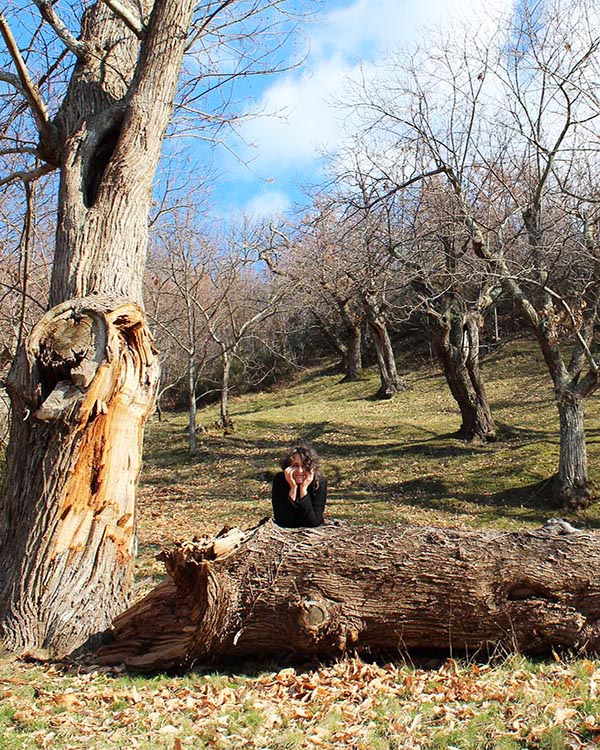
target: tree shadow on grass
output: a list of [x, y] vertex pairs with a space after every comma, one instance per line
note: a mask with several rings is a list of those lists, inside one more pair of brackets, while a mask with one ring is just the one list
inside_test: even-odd
[[397, 457], [408, 456], [438, 459], [449, 458], [459, 456], [466, 456], [483, 451], [488, 450], [488, 445], [481, 443], [469, 443], [457, 437], [457, 433], [449, 433], [441, 435], [437, 435], [425, 440], [418, 440], [411, 443], [406, 443], [399, 446], [393, 451]]
[[522, 443], [543, 442], [554, 444], [558, 444], [559, 436], [557, 430], [547, 429], [540, 429], [517, 427], [516, 426], [500, 422], [496, 422], [496, 428], [497, 442], [505, 443], [509, 443], [513, 442], [518, 444]]
[[393, 451], [396, 456], [409, 456], [439, 459], [450, 458], [458, 456], [466, 456], [493, 451], [496, 446], [504, 446], [512, 444], [518, 449], [525, 443], [539, 443], [558, 444], [558, 435], [550, 430], [516, 428], [499, 422], [497, 426], [497, 440], [487, 443], [475, 441], [469, 442], [460, 438], [456, 432], [440, 434], [435, 434], [426, 439], [420, 439], [400, 445]]
[[525, 521], [543, 522], [553, 517], [564, 517], [570, 519], [574, 525], [589, 528], [600, 528], [600, 522], [557, 507], [551, 496], [552, 477], [520, 487], [511, 487], [489, 494], [457, 491], [448, 487], [444, 481], [436, 477], [423, 477], [402, 482], [384, 485], [372, 489], [376, 496], [388, 498], [390, 502], [424, 510], [431, 510], [454, 513], [458, 511], [470, 512], [468, 506], [485, 509], [485, 520], [499, 520], [513, 517]]
[[449, 504], [457, 500], [477, 506], [496, 507], [502, 513], [508, 508], [528, 508], [532, 510], [546, 510], [552, 507], [548, 492], [550, 487], [551, 479], [547, 479], [525, 486], [505, 489], [491, 494], [478, 494], [471, 492], [458, 492], [454, 489], [449, 488], [443, 480], [433, 477], [423, 477], [380, 487], [379, 491], [388, 496], [392, 496], [395, 501], [423, 508], [443, 509], [444, 504]]

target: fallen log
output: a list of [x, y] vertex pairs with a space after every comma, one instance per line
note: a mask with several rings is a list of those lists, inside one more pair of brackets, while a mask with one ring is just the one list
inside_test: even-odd
[[113, 622], [113, 640], [96, 655], [101, 664], [123, 663], [134, 670], [149, 671], [187, 667], [240, 656], [261, 657], [288, 654], [317, 655], [337, 654], [349, 648], [373, 651], [423, 649], [473, 653], [501, 648], [536, 654], [560, 646], [594, 653], [600, 645], [600, 536], [579, 531], [562, 521], [549, 522], [540, 529], [517, 532], [462, 530], [422, 527], [360, 527], [331, 523], [315, 529], [283, 529], [268, 521], [249, 530], [224, 530], [215, 538], [180, 544], [161, 554], [170, 577]]

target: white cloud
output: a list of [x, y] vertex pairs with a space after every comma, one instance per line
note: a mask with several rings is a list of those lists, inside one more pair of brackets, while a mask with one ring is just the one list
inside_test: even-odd
[[[348, 82], [362, 76], [371, 77], [375, 66], [384, 59], [386, 50], [418, 44], [424, 26], [444, 28], [468, 20], [480, 29], [488, 27], [492, 32], [496, 25], [497, 13], [510, 10], [515, 0], [488, 0], [479, 18], [471, 0], [358, 0], [354, 0], [348, 4], [330, 10], [309, 28], [311, 50], [308, 60], [301, 68], [276, 79], [264, 92], [259, 103], [260, 110], [275, 116], [263, 116], [247, 122], [241, 131], [248, 148], [242, 155], [244, 161], [251, 163], [253, 171], [262, 178], [276, 180], [281, 187], [291, 175], [316, 173], [320, 154], [325, 150], [333, 150], [344, 140], [344, 119], [349, 115], [333, 104], [348, 98]], [[261, 196], [269, 193], [260, 194], [250, 202], [257, 201], [257, 206], [263, 205]], [[247, 170], [240, 178], [248, 181], [253, 179]], [[278, 193], [281, 206], [283, 193]]]
[[291, 203], [286, 193], [276, 190], [265, 190], [253, 196], [243, 207], [243, 213], [247, 214], [250, 218], [257, 219], [266, 218], [284, 213], [290, 208]]
[[256, 157], [252, 167], [261, 171], [298, 166], [316, 157], [319, 150], [332, 147], [339, 139], [342, 115], [333, 105], [334, 100], [341, 96], [344, 84], [352, 70], [342, 59], [336, 58], [308, 69], [296, 76], [287, 76], [276, 83], [263, 95], [262, 108], [268, 112], [276, 112], [278, 116], [260, 117], [247, 124], [244, 129], [244, 136]]

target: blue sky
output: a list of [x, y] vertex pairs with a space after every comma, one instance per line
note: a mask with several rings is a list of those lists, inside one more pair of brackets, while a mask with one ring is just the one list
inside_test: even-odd
[[215, 179], [212, 186], [214, 210], [227, 221], [243, 213], [258, 217], [290, 210], [294, 203], [306, 201], [302, 186], [317, 183], [322, 177], [322, 152], [335, 150], [344, 140], [344, 112], [333, 103], [345, 98], [348, 82], [360, 74], [369, 77], [391, 49], [418, 44], [427, 28], [447, 28], [478, 16], [476, 24], [492, 23], [497, 12], [508, 11], [514, 0], [487, 0], [484, 10], [476, 11], [471, 0], [324, 0], [317, 12], [302, 30], [309, 54], [301, 65], [283, 74], [254, 80], [245, 93], [264, 115], [246, 121], [239, 130], [243, 140], [233, 138], [228, 145], [238, 156], [221, 146], [214, 151]]

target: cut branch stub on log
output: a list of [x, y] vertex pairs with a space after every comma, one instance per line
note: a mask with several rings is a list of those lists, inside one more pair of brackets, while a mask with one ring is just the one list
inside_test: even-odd
[[124, 663], [130, 668], [148, 671], [183, 667], [241, 656], [262, 657], [290, 654], [315, 655], [335, 654], [349, 647], [372, 651], [419, 649], [487, 653], [499, 647], [538, 654], [558, 645], [592, 652], [600, 646], [600, 536], [577, 531], [562, 522], [523, 532], [464, 531], [415, 527], [358, 527], [330, 524], [314, 529], [282, 529], [270, 521], [247, 531], [225, 530], [214, 539], [183, 543], [161, 554], [170, 577], [113, 623], [114, 640], [96, 655], [102, 664]]
[[53, 656], [67, 654], [110, 625], [113, 618], [128, 602], [135, 548], [135, 487], [140, 468], [143, 425], [153, 406], [159, 366], [142, 308], [126, 299], [95, 297], [67, 301], [49, 311], [35, 326], [14, 363], [7, 384], [14, 405], [10, 449], [21, 458], [10, 461], [0, 504], [0, 622], [6, 645], [15, 649], [51, 649]]

